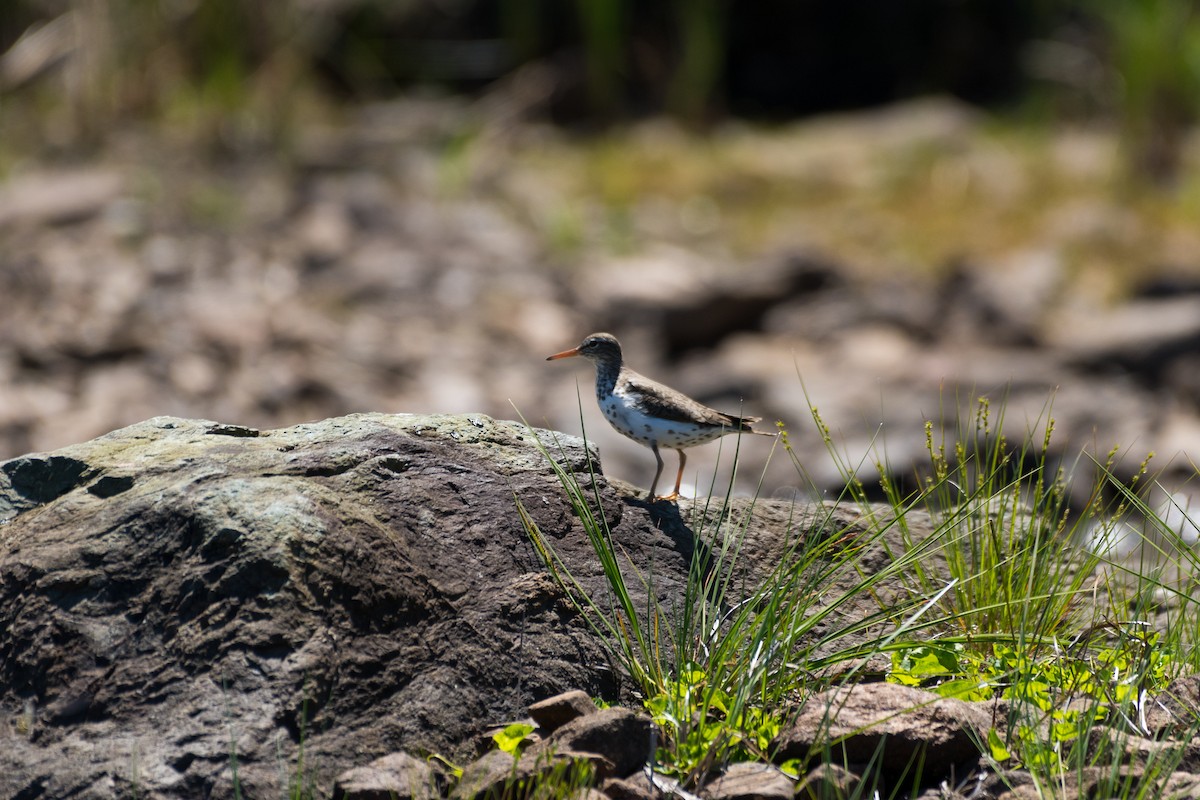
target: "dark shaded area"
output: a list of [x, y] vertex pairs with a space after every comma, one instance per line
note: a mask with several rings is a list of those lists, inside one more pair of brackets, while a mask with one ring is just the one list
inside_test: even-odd
[[10, 461], [0, 467], [8, 477], [13, 490], [25, 498], [37, 503], [46, 503], [58, 498], [80, 485], [91, 469], [87, 463], [67, 457], [57, 456], [44, 457], [30, 456]]
[[1033, 37], [1046, 34], [1052, 20], [1044, 3], [995, 0], [967, 3], [948, 0], [914, 3], [867, 0], [851, 3], [777, 0], [756, 4], [753, 15], [734, 9], [728, 16], [728, 53], [725, 80], [729, 110], [738, 115], [786, 116], [878, 105], [928, 93], [949, 93], [967, 101], [985, 105], [1012, 101], [1027, 84], [1019, 64], [1022, 52]]
[[[909, 5], [880, 0], [841, 4], [809, 0], [774, 0], [747, 6], [727, 2], [607, 4], [606, 21], [592, 18], [599, 10], [575, 13], [588, 4], [478, 0], [471, 3], [384, 7], [373, 4], [350, 4], [335, 20], [336, 34], [320, 54], [321, 71], [332, 87], [348, 95], [430, 82], [470, 93], [530, 63], [545, 63], [554, 72], [557, 89], [551, 111], [558, 120], [569, 122], [594, 111], [622, 115], [656, 113], [671, 105], [671, 92], [688, 91], [672, 84], [693, 51], [705, 51], [707, 62], [697, 73], [712, 76], [712, 87], [693, 86], [691, 90], [709, 92], [708, 113], [722, 110], [735, 115], [781, 117], [877, 105], [927, 93], [949, 93], [975, 104], [1011, 102], [1026, 85], [1019, 61], [1030, 40], [1047, 34], [1061, 18], [1050, 5], [1029, 0], [968, 3], [944, 0]], [[608, 79], [596, 78], [597, 65], [607, 65]], [[578, 96], [606, 92], [605, 99]]]
[[[931, 0], [916, 4], [871, 0], [852, 3], [771, 0], [747, 6], [713, 0], [685, 4], [660, 0], [646, 3], [471, 0], [455, 3], [384, 3], [350, 0], [311, 7], [294, 3], [258, 4], [205, 0], [186, 12], [161, 4], [113, 4], [118, 37], [131, 45], [169, 33], [187, 80], [210, 94], [237, 97], [240, 82], [284, 51], [297, 57], [332, 95], [356, 102], [422, 86], [437, 86], [459, 93], [476, 93], [535, 64], [552, 74], [551, 116], [561, 122], [627, 117], [671, 111], [698, 119], [728, 113], [758, 117], [784, 117], [876, 105], [929, 93], [946, 93], [981, 105], [1012, 102], [1028, 85], [1021, 61], [1030, 42], [1048, 36], [1087, 6], [1068, 2]], [[0, 12], [0, 51], [6, 50], [26, 32], [55, 18], [47, 4], [18, 0]], [[141, 83], [160, 81], [149, 59]], [[123, 57], [136, 65], [136, 52]]]
[[129, 476], [104, 476], [88, 487], [88, 492], [93, 495], [102, 499], [111, 497], [129, 490], [134, 484], [134, 479]]

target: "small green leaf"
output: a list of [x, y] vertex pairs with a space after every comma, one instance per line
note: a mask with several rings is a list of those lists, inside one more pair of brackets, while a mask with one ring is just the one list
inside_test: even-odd
[[988, 745], [991, 756], [996, 762], [1003, 762], [1012, 758], [1012, 755], [1005, 745], [996, 729], [992, 728], [988, 734]]
[[498, 748], [514, 756], [518, 755], [522, 746], [526, 741], [528, 736], [534, 729], [533, 725], [526, 723], [512, 723], [492, 736]]
[[933, 688], [935, 692], [944, 697], [954, 698], [969, 701], [984, 701], [992, 698], [993, 694], [991, 687], [977, 679], [963, 678], [944, 682]]
[[1050, 742], [1064, 742], [1073, 740], [1077, 738], [1081, 735], [1080, 722], [1077, 718], [1071, 718], [1056, 722], [1051, 726]]
[[912, 687], [919, 687], [922, 683], [922, 679], [914, 676], [907, 672], [893, 670], [887, 676], [887, 681], [889, 682]]
[[464, 770], [450, 761], [442, 755], [434, 753], [427, 757], [427, 761], [435, 761], [440, 763], [446, 767], [452, 774], [456, 778], [461, 778]]

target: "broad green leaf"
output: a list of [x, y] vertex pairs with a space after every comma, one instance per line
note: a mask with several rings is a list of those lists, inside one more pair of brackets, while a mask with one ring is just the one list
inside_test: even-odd
[[988, 734], [988, 745], [991, 757], [998, 762], [1003, 762], [1012, 758], [1012, 755], [1005, 745], [996, 729], [991, 728]]
[[519, 753], [521, 747], [529, 735], [534, 729], [533, 725], [526, 723], [512, 723], [492, 736], [499, 749], [515, 756]]

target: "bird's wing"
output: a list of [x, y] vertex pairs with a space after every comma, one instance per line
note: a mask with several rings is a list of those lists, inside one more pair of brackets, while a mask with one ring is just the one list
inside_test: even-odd
[[630, 370], [625, 370], [622, 379], [627, 393], [636, 396], [636, 405], [643, 411], [663, 419], [681, 422], [697, 423], [728, 427], [738, 430], [749, 430], [749, 425], [762, 419], [758, 417], [740, 417], [719, 412], [698, 402], [682, 393]]

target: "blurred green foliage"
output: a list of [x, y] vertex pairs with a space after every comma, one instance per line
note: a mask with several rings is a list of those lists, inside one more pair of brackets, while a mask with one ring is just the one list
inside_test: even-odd
[[1099, 0], [1095, 7], [1107, 33], [1112, 68], [1117, 79], [1115, 90], [1131, 166], [1135, 174], [1157, 182], [1172, 182], [1179, 174], [1184, 137], [1200, 111], [1200, 4], [1187, 0]]
[[[341, 105], [425, 87], [470, 95], [509, 87], [529, 69], [541, 69], [547, 87], [528, 109], [561, 123], [593, 125], [664, 113], [698, 127], [727, 115], [779, 119], [828, 110], [869, 106], [924, 94], [952, 94], [974, 103], [1015, 109], [1037, 97], [1054, 119], [1084, 109], [1122, 124], [1134, 173], [1167, 182], [1179, 171], [1182, 140], [1200, 105], [1200, 14], [1196, 0], [927, 0], [916, 5], [877, 0], [838, 5], [818, 0], [764, 0], [750, 7], [723, 0], [457, 0], [453, 2], [366, 0], [281, 0], [262, 4], [234, 0], [6, 0], [0, 11], [0, 142], [68, 150], [98, 144], [113, 126], [130, 118], [166, 121], [216, 147], [285, 146], [296, 124], [308, 115], [327, 115]], [[1040, 51], [1045, 70], [1030, 69]]]

